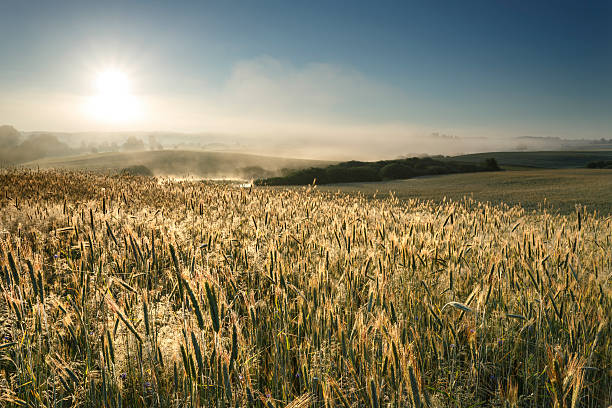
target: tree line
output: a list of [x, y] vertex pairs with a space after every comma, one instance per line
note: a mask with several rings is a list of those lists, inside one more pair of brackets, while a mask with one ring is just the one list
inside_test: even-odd
[[414, 157], [403, 159], [378, 161], [374, 162], [350, 161], [336, 164], [321, 168], [309, 168], [294, 171], [282, 177], [274, 177], [256, 180], [255, 185], [293, 185], [324, 184], [354, 182], [369, 182], [411, 178], [422, 176], [485, 171], [497, 171], [501, 170], [495, 158], [489, 158], [479, 164], [467, 163], [435, 159], [429, 157], [421, 158]]

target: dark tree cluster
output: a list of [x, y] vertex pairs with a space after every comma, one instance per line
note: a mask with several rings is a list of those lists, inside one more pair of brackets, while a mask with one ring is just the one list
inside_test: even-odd
[[15, 164], [22, 163], [46, 157], [59, 156], [71, 154], [73, 151], [69, 146], [59, 140], [56, 135], [48, 133], [42, 133], [32, 134], [23, 141], [21, 134], [13, 126], [0, 126], [0, 164]]
[[324, 184], [354, 182], [368, 182], [410, 178], [422, 176], [485, 171], [497, 171], [501, 170], [495, 158], [486, 159], [482, 164], [465, 163], [431, 158], [415, 158], [387, 160], [372, 162], [350, 161], [328, 166], [324, 168], [311, 168], [294, 171], [282, 177], [277, 177], [255, 180], [256, 185], [293, 185]]
[[151, 177], [153, 176], [153, 172], [147, 167], [143, 165], [134, 165], [127, 167], [123, 168], [120, 172], [120, 174], [130, 176], [140, 176]]
[[612, 169], [612, 161], [605, 161], [601, 160], [603, 161], [596, 161], [590, 162], [587, 164], [587, 168], [598, 169]]

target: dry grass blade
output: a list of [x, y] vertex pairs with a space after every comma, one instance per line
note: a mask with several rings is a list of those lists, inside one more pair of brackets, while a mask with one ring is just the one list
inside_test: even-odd
[[286, 408], [304, 408], [310, 406], [314, 401], [312, 394], [308, 393], [306, 393], [296, 398], [287, 405]]
[[442, 307], [442, 311], [443, 310], [448, 306], [451, 306], [455, 308], [464, 312], [466, 312], [470, 313], [474, 311], [469, 307], [462, 303], [454, 301], [450, 302], [449, 302]]

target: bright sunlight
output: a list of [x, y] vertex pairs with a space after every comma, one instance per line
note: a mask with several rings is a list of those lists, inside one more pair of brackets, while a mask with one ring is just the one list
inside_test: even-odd
[[87, 109], [90, 116], [100, 122], [113, 123], [124, 123], [132, 121], [138, 117], [140, 113], [140, 107], [138, 99], [131, 93], [129, 77], [123, 72], [113, 69], [108, 69], [97, 74], [95, 79], [94, 86], [96, 94], [89, 98]]

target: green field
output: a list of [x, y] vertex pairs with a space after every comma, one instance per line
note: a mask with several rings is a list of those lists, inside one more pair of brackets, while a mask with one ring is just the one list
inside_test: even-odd
[[103, 171], [113, 173], [130, 166], [141, 165], [148, 167], [154, 175], [165, 176], [188, 176], [203, 178], [239, 178], [246, 179], [278, 175], [282, 169], [296, 169], [326, 165], [330, 163], [326, 161], [286, 158], [229, 152], [216, 152], [185, 150], [163, 150], [161, 151], [115, 152], [43, 159], [23, 164], [25, 167], [47, 169], [54, 168], [58, 169]]
[[534, 151], [512, 152], [493, 152], [470, 154], [451, 157], [446, 159], [474, 163], [481, 163], [484, 159], [494, 157], [501, 166], [526, 167], [545, 168], [584, 168], [589, 162], [596, 161], [602, 161], [612, 160], [612, 150], [601, 150], [597, 151]]
[[497, 204], [520, 205], [529, 210], [546, 207], [553, 211], [565, 213], [574, 212], [576, 204], [582, 204], [589, 210], [596, 210], [603, 215], [612, 214], [612, 170], [590, 169], [566, 169], [548, 170], [525, 170], [447, 175], [381, 182], [365, 183], [349, 183], [316, 187], [322, 191], [364, 194], [369, 197], [376, 195], [380, 197], [392, 193], [401, 200], [415, 198], [440, 202], [445, 198], [455, 200], [461, 200], [466, 196], [479, 201]]

